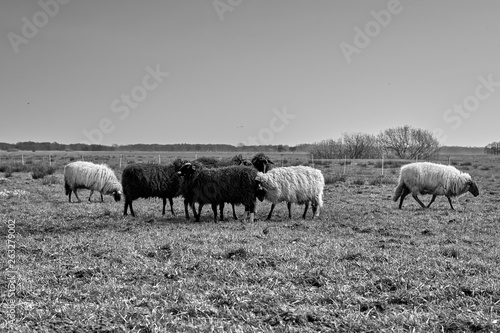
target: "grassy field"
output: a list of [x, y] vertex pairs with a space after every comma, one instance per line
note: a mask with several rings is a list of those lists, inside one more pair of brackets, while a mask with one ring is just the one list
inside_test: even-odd
[[[423, 210], [411, 197], [406, 200], [402, 210], [390, 199], [397, 177], [398, 163], [387, 164], [383, 179], [378, 161], [352, 161], [344, 176], [342, 162], [329, 162], [317, 164], [328, 178], [320, 220], [301, 220], [302, 207], [294, 206], [294, 219], [288, 221], [285, 203], [277, 205], [273, 221], [264, 221], [270, 203], [259, 203], [256, 222], [252, 224], [231, 220], [213, 224], [210, 209], [203, 210], [201, 223], [184, 221], [181, 199], [174, 199], [176, 215], [161, 215], [161, 199], [135, 200], [136, 218], [122, 216], [123, 204], [106, 197], [103, 203], [86, 201], [89, 191], [81, 191], [82, 203], [68, 203], [63, 189], [61, 169], [42, 179], [33, 179], [29, 172], [15, 172], [6, 179], [0, 171], [0, 267], [0, 325], [16, 332], [355, 332], [500, 332], [500, 215], [499, 210], [500, 160], [478, 156], [452, 160], [457, 167], [472, 174], [480, 189], [480, 197], [468, 195], [454, 201], [455, 211], [450, 210], [447, 199], [439, 197], [430, 209]], [[131, 153], [136, 158], [146, 159], [146, 155]], [[224, 215], [231, 216], [229, 205]], [[244, 208], [238, 207], [240, 217]]]

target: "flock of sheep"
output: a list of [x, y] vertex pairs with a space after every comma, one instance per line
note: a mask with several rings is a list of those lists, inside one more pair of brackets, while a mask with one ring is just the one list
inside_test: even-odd
[[[121, 184], [112, 170], [106, 165], [80, 161], [67, 164], [64, 169], [65, 191], [70, 203], [72, 192], [79, 201], [77, 190], [83, 188], [91, 190], [89, 202], [94, 191], [100, 192], [102, 201], [103, 195], [112, 195], [116, 201], [120, 201], [122, 193], [125, 199], [124, 216], [130, 211], [131, 215], [135, 216], [132, 204], [135, 199], [156, 197], [163, 199], [162, 215], [165, 214], [166, 201], [169, 200], [171, 213], [175, 215], [173, 208], [173, 198], [180, 196], [184, 197], [184, 211], [186, 219], [190, 219], [188, 206], [190, 207], [196, 221], [200, 220], [202, 207], [207, 204], [211, 205], [214, 221], [218, 220], [217, 207], [220, 220], [224, 220], [224, 206], [227, 202], [232, 205], [233, 218], [237, 219], [234, 206], [242, 204], [245, 208], [244, 220], [249, 217], [250, 223], [254, 221], [256, 199], [268, 201], [272, 203], [267, 219], [271, 219], [276, 203], [287, 202], [288, 215], [291, 219], [291, 203], [306, 205], [302, 217], [305, 218], [310, 203], [312, 210], [312, 218], [319, 217], [319, 210], [323, 205], [324, 176], [320, 170], [306, 166], [273, 167], [273, 162], [262, 153], [258, 153], [250, 160], [244, 160], [240, 154], [229, 160], [221, 160], [205, 157], [190, 161], [178, 159], [167, 165], [136, 163], [128, 165], [123, 169]], [[453, 210], [451, 198], [470, 192], [476, 197], [479, 193], [478, 187], [469, 174], [461, 172], [452, 166], [423, 162], [402, 165], [398, 185], [394, 192], [393, 201], [400, 199], [399, 208], [401, 208], [405, 198], [409, 193], [424, 208], [430, 206], [438, 195], [446, 196]], [[430, 203], [426, 206], [418, 199], [418, 195], [433, 194]], [[199, 209], [194, 208], [197, 202]]]

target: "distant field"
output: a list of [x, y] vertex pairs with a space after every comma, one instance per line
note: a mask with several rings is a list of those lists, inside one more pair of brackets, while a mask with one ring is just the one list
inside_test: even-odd
[[[34, 180], [29, 172], [15, 172], [7, 178], [0, 172], [1, 269], [0, 282], [0, 326], [9, 324], [12, 332], [324, 332], [500, 332], [500, 212], [500, 160], [490, 156], [456, 156], [449, 158], [459, 169], [469, 172], [478, 184], [481, 195], [475, 198], [468, 194], [454, 202], [455, 211], [450, 210], [446, 198], [439, 197], [430, 209], [423, 210], [411, 197], [406, 200], [401, 211], [391, 199], [401, 161], [385, 161], [383, 172], [380, 160], [345, 161], [341, 160], [314, 161], [314, 166], [322, 170], [328, 183], [320, 220], [301, 220], [302, 207], [295, 205], [292, 220], [287, 220], [286, 203], [278, 204], [273, 221], [263, 221], [270, 207], [268, 202], [258, 204], [257, 221], [251, 224], [233, 220], [213, 223], [210, 209], [203, 210], [200, 224], [184, 220], [181, 198], [174, 199], [176, 215], [161, 215], [161, 199], [139, 199], [133, 203], [137, 218], [122, 217], [123, 205], [106, 196], [103, 203], [86, 201], [89, 191], [80, 190], [82, 203], [68, 203], [64, 193], [61, 167], [55, 174]], [[120, 176], [118, 165], [120, 154], [91, 152], [83, 158], [112, 165]], [[127, 152], [122, 155], [126, 161], [154, 162], [159, 153]], [[52, 153], [56, 167], [81, 158], [79, 153]], [[313, 165], [307, 154], [283, 154], [287, 165], [299, 163]], [[23, 155], [31, 164], [48, 163], [48, 152], [33, 152]], [[20, 153], [1, 152], [0, 166], [19, 161]], [[195, 153], [161, 153], [162, 164], [177, 156], [195, 159]], [[10, 304], [15, 304], [15, 318], [8, 324]], [[237, 207], [238, 216], [243, 215], [243, 207]], [[14, 261], [10, 257], [13, 245], [15, 249]], [[440, 162], [447, 163], [449, 156], [443, 156]], [[280, 162], [281, 154], [271, 156]], [[228, 206], [225, 216], [231, 216]], [[235, 154], [216, 154], [230, 157]]]

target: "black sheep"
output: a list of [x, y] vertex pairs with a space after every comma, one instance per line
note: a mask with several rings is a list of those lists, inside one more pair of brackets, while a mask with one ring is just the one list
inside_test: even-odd
[[[201, 208], [205, 204], [211, 204], [214, 215], [214, 220], [217, 221], [217, 205], [221, 206], [221, 219], [223, 219], [223, 208], [225, 201], [234, 204], [243, 204], [245, 207], [245, 217], [250, 212], [250, 222], [253, 222], [254, 218], [256, 199], [255, 193], [257, 189], [257, 183], [256, 181], [257, 171], [254, 167], [240, 166], [232, 166], [217, 168], [205, 168], [195, 164], [190, 163], [186, 163], [178, 173], [182, 178], [181, 192], [185, 198], [191, 205], [196, 221], [199, 221]], [[194, 209], [194, 202], [198, 202], [200, 206], [197, 214]]]
[[[125, 167], [122, 174], [122, 185], [125, 198], [124, 211], [124, 215], [127, 215], [128, 206], [130, 209], [131, 216], [135, 216], [132, 206], [132, 202], [139, 198], [144, 198], [157, 197], [163, 199], [163, 205], [162, 214], [165, 215], [166, 198], [170, 199], [169, 200], [172, 214], [175, 215], [173, 208], [173, 198], [179, 195], [180, 185], [181, 181], [177, 173], [185, 162], [184, 160], [178, 159], [167, 165], [149, 164], [139, 163], [135, 164], [131, 164]], [[187, 202], [185, 202], [185, 208], [186, 218], [189, 218], [187, 211]]]
[[[225, 159], [220, 159], [213, 157], [201, 157], [193, 161], [193, 163], [198, 163], [202, 165], [207, 168], [217, 168], [229, 166], [234, 165], [242, 165], [251, 166], [252, 164], [250, 160], [244, 159], [241, 154], [239, 154], [230, 159], [224, 158]], [[238, 219], [236, 215], [235, 208], [234, 204], [232, 204], [232, 209], [233, 217], [236, 221]], [[221, 214], [221, 218], [223, 221], [223, 214], [224, 202], [220, 208]], [[201, 211], [201, 208], [198, 210]]]

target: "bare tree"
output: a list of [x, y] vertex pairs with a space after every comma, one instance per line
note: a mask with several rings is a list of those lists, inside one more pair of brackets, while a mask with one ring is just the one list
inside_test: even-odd
[[489, 144], [484, 148], [485, 153], [490, 154], [500, 154], [500, 142], [493, 142]]
[[310, 147], [310, 153], [317, 159], [328, 159], [339, 158], [343, 157], [343, 146], [341, 140], [328, 139], [317, 143], [312, 144]]
[[370, 158], [375, 158], [380, 156], [377, 140], [375, 136], [370, 134], [360, 133], [344, 133], [342, 136], [345, 155], [351, 159]]
[[387, 129], [381, 133], [380, 133], [378, 137], [380, 145], [385, 152], [390, 155], [392, 154], [401, 159], [413, 159], [417, 158], [422, 159], [428, 159], [437, 153], [440, 148], [439, 140], [428, 130], [416, 129], [406, 125], [404, 126]]

